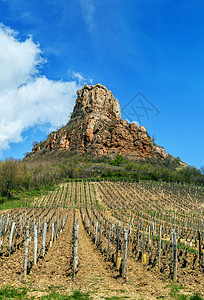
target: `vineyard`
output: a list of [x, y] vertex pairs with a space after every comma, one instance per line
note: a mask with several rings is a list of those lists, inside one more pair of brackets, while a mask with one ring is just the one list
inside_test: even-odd
[[[204, 193], [202, 188], [175, 184], [151, 182], [124, 182], [80, 180], [68, 182], [59, 186], [53, 191], [36, 199], [32, 204], [26, 207], [14, 208], [0, 213], [0, 258], [1, 270], [0, 275], [1, 285], [28, 286], [35, 290], [51, 289], [56, 286], [67, 292], [80, 289], [91, 292], [94, 299], [102, 299], [109, 296], [128, 297], [132, 299], [170, 299], [170, 288], [173, 283], [184, 287], [184, 292], [187, 296], [195, 292], [204, 297]], [[35, 296], [37, 292], [33, 291], [30, 296]]]

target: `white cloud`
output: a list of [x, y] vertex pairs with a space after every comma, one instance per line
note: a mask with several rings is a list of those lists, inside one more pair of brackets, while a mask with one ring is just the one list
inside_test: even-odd
[[84, 81], [85, 79], [84, 75], [82, 73], [76, 72], [74, 72], [73, 70], [72, 75], [80, 81]]
[[84, 82], [90, 82], [91, 84], [93, 83], [93, 79], [87, 77], [83, 74], [80, 72], [70, 71], [68, 72], [72, 79], [75, 79], [80, 84]]
[[32, 77], [38, 73], [37, 66], [42, 63], [41, 52], [38, 45], [33, 42], [31, 36], [23, 42], [20, 42], [17, 38], [17, 33], [10, 29], [11, 28], [6, 27], [1, 24], [0, 27], [0, 67], [1, 71], [0, 78], [0, 91], [2, 92], [9, 91], [10, 89], [19, 87], [23, 83], [27, 83]]
[[94, 0], [79, 0], [79, 1], [81, 8], [82, 12], [82, 16], [88, 27], [91, 32], [94, 28], [94, 13], [95, 11]]
[[18, 38], [17, 33], [1, 24], [0, 29], [0, 117], [0, 153], [4, 150], [9, 148], [11, 142], [17, 143], [22, 141], [22, 132], [30, 127], [37, 125], [43, 126], [43, 124], [49, 123], [51, 128], [54, 129], [67, 122], [69, 115], [73, 108], [76, 96], [76, 90], [80, 88], [84, 78], [82, 75], [80, 83], [78, 73], [74, 75], [78, 78], [69, 82], [59, 81], [52, 81], [39, 74], [39, 67], [44, 63], [41, 57], [41, 51], [39, 45], [34, 43], [31, 37], [22, 42]]

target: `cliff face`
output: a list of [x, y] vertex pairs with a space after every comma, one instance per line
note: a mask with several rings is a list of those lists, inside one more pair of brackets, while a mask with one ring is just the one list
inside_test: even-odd
[[54, 151], [57, 152], [63, 150], [71, 151], [76, 150], [82, 153], [89, 151], [93, 153], [94, 156], [107, 155], [114, 156], [118, 153], [133, 159], [151, 157], [159, 157], [163, 158], [168, 155], [163, 148], [154, 144], [151, 138], [147, 133], [145, 127], [141, 126], [139, 127], [135, 124], [130, 124], [121, 118], [121, 109], [118, 101], [114, 97], [111, 91], [101, 84], [91, 85], [92, 86], [85, 85], [84, 88], [78, 91], [75, 106], [71, 118], [66, 126], [50, 134], [48, 138], [43, 142], [34, 146], [29, 156], [34, 157], [36, 152], [42, 154]]

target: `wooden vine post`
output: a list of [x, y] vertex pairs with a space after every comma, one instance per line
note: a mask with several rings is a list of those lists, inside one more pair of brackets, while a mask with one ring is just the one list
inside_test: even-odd
[[160, 271], [161, 263], [161, 226], [160, 224], [159, 231], [159, 254], [158, 265]]
[[74, 254], [73, 261], [73, 280], [75, 280], [75, 278], [78, 266], [78, 240], [79, 226], [77, 222], [77, 220], [74, 227], [74, 243], [73, 256]]
[[204, 273], [204, 254], [202, 253], [201, 246], [201, 239], [200, 230], [198, 230], [198, 235], [199, 249], [199, 265], [202, 273]]
[[108, 242], [107, 255], [107, 256], [109, 260], [110, 252], [110, 248], [111, 234], [111, 230], [112, 228], [110, 224], [109, 231]]
[[142, 243], [142, 255], [144, 255], [145, 249], [145, 226], [143, 229]]
[[149, 225], [148, 230], [148, 246], [151, 247], [151, 228]]
[[34, 261], [34, 265], [38, 264], [37, 263], [37, 233], [38, 235], [37, 228], [37, 224], [34, 224], [34, 251], [33, 255]]
[[50, 248], [52, 248], [54, 237], [54, 230], [55, 224], [56, 223], [52, 222], [52, 230], [51, 235]]
[[120, 228], [118, 225], [117, 229], [117, 233], [116, 246], [116, 261], [117, 263], [119, 249], [120, 239]]
[[30, 239], [29, 234], [29, 228], [30, 227], [26, 226], [26, 236], [25, 245], [24, 254], [23, 269], [24, 278], [28, 277], [27, 276], [27, 272], [28, 260], [28, 251]]
[[128, 238], [128, 234], [127, 230], [124, 230], [124, 236], [123, 251], [122, 267], [122, 276], [126, 278], [127, 281], [127, 252]]
[[44, 224], [43, 236], [42, 245], [42, 255], [45, 256], [45, 252], [46, 240], [47, 224], [45, 221]]
[[201, 259], [202, 255], [201, 244], [201, 237], [200, 232], [198, 229], [198, 234], [199, 248], [199, 266], [201, 266]]
[[140, 222], [138, 225], [137, 241], [137, 247], [139, 250], [139, 246], [140, 234]]
[[176, 233], [174, 230], [173, 235], [173, 281], [176, 282], [177, 280], [177, 242]]
[[103, 230], [103, 217], [102, 219], [100, 229], [99, 242], [100, 245], [101, 243], [102, 236]]
[[96, 222], [95, 227], [95, 244], [97, 244], [97, 240], [98, 230], [98, 222]]
[[12, 225], [10, 234], [9, 245], [9, 253], [11, 251], [13, 236], [15, 228], [15, 222], [13, 222]]

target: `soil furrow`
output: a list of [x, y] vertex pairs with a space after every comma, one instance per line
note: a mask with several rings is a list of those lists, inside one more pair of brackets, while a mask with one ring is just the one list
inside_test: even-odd
[[72, 279], [69, 275], [70, 260], [72, 253], [72, 240], [73, 218], [73, 209], [70, 209], [67, 222], [63, 230], [59, 235], [57, 239], [53, 244], [53, 248], [49, 248], [44, 258], [41, 258], [36, 266], [33, 267], [28, 277], [28, 279], [32, 287], [39, 288], [51, 288], [57, 286], [70, 286]]

